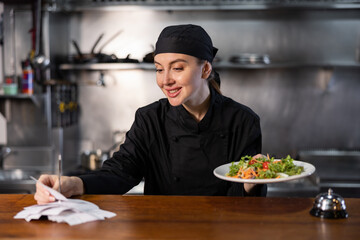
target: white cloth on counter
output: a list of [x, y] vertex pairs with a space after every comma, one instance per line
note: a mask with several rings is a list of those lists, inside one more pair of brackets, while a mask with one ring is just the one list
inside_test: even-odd
[[[48, 220], [61, 223], [62, 222], [68, 223], [71, 226], [91, 221], [102, 220], [116, 216], [116, 214], [108, 211], [102, 210], [95, 204], [84, 200], [76, 199], [69, 199], [64, 196], [60, 193], [40, 183], [45, 188], [55, 197], [58, 201], [42, 205], [33, 205], [25, 208], [14, 216], [15, 219], [24, 219], [27, 221], [36, 220], [43, 216], [47, 216]], [[36, 179], [33, 180], [37, 181]]]

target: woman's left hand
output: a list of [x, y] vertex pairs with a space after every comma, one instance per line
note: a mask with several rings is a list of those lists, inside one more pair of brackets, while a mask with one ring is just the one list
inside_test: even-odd
[[[244, 190], [248, 193], [250, 193], [255, 186], [256, 186], [256, 184], [246, 183], [244, 183]], [[252, 159], [263, 158], [267, 156], [263, 156], [265, 155], [259, 153], [259, 154], [254, 155], [252, 158]]]

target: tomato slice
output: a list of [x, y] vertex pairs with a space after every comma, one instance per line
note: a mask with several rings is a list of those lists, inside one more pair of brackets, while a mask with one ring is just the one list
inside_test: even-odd
[[261, 164], [263, 165], [262, 166], [264, 170], [268, 170], [268, 166], [269, 162], [265, 162]]

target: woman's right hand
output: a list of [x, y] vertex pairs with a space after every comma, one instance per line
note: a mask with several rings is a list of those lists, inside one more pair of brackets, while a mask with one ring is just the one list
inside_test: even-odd
[[[41, 175], [36, 186], [36, 194], [35, 192], [34, 198], [37, 202], [39, 204], [44, 204], [52, 202], [56, 201], [55, 200], [54, 196], [51, 195], [40, 183], [41, 183], [54, 189], [58, 191], [59, 187], [59, 180], [57, 175], [48, 175], [44, 174], [46, 175]], [[61, 193], [66, 197], [70, 197], [76, 195], [82, 195], [84, 192], [84, 188], [82, 180], [78, 177], [74, 177], [62, 176], [61, 179]]]

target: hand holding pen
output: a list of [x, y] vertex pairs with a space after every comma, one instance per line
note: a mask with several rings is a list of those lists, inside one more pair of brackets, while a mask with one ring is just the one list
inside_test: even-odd
[[[40, 183], [41, 183], [55, 190], [59, 190], [59, 179], [58, 175], [49, 175], [45, 174], [40, 176], [36, 185], [36, 191], [34, 197], [38, 204], [44, 204], [56, 201], [55, 197], [50, 194]], [[78, 177], [61, 176], [61, 194], [68, 198], [72, 196], [84, 194], [84, 188], [82, 180]]]
[[84, 188], [82, 180], [78, 177], [72, 176], [73, 177], [66, 176], [62, 176], [62, 160], [61, 155], [59, 155], [58, 162], [59, 169], [57, 175], [49, 175], [45, 174], [40, 176], [37, 182], [36, 187], [36, 192], [34, 198], [38, 204], [44, 204], [56, 201], [55, 196], [51, 195], [49, 191], [45, 189], [42, 185], [43, 184], [53, 189], [58, 191], [67, 198], [76, 195], [82, 195], [84, 192]]

